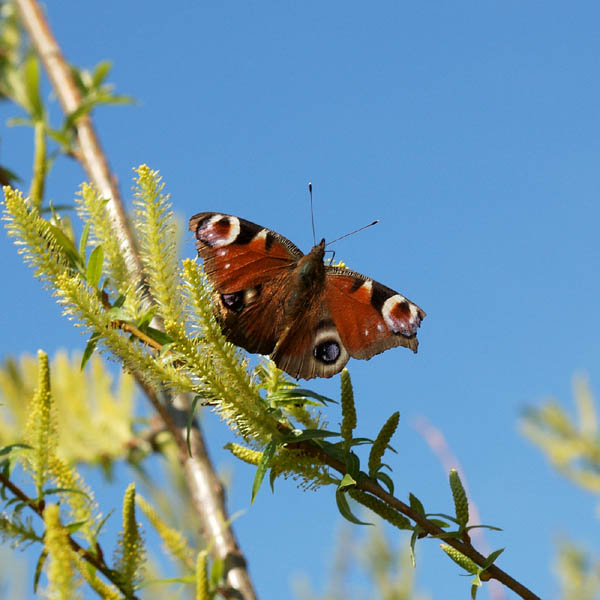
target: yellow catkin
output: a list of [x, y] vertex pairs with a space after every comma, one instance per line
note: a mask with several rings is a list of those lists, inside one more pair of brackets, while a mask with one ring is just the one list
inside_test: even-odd
[[412, 528], [409, 520], [404, 516], [384, 502], [373, 496], [364, 492], [361, 490], [355, 488], [353, 489], [349, 489], [347, 493], [355, 500], [368, 508], [399, 529], [410, 529]]
[[262, 452], [253, 450], [239, 444], [233, 443], [228, 443], [223, 447], [228, 450], [237, 458], [249, 464], [258, 465], [262, 457]]
[[44, 537], [45, 548], [48, 555], [48, 565], [47, 572], [49, 592], [48, 596], [53, 600], [71, 600], [80, 596], [75, 593], [78, 583], [75, 576], [67, 533], [60, 522], [59, 509], [58, 505], [48, 504], [44, 511], [44, 520], [46, 529]]
[[168, 526], [148, 502], [141, 496], [137, 493], [136, 498], [136, 502], [150, 523], [159, 535], [168, 551], [188, 567], [193, 570], [195, 561], [194, 560], [192, 551], [189, 547], [185, 536], [179, 531]]
[[383, 455], [399, 423], [399, 412], [394, 412], [388, 419], [380, 431], [371, 449], [368, 463], [369, 473], [372, 477], [376, 473], [380, 466]]
[[120, 535], [117, 553], [117, 568], [122, 585], [127, 592], [132, 594], [134, 590], [141, 580], [142, 576], [141, 570], [144, 562], [144, 556], [145, 552], [142, 538], [136, 518], [135, 507], [135, 484], [131, 483], [128, 487], [124, 495], [122, 515], [123, 520], [122, 531]]
[[476, 574], [480, 569], [476, 563], [469, 558], [453, 547], [445, 544], [441, 544], [440, 546], [443, 551], [457, 564], [468, 572], [472, 574]]
[[25, 442], [32, 446], [34, 450], [30, 456], [30, 463], [33, 469], [36, 486], [39, 496], [48, 476], [50, 456], [54, 454], [56, 443], [56, 427], [54, 419], [51, 393], [50, 388], [50, 374], [48, 356], [43, 351], [38, 350], [38, 385], [32, 399], [29, 417], [26, 428]]
[[467, 496], [457, 471], [455, 469], [451, 469], [449, 475], [449, 481], [455, 505], [456, 518], [461, 526], [465, 526], [468, 522], [469, 518], [469, 509]]
[[346, 450], [349, 450], [352, 437], [352, 433], [356, 426], [357, 422], [357, 418], [354, 400], [353, 390], [349, 373], [347, 369], [343, 369], [341, 376], [341, 405], [342, 417], [341, 432], [346, 446]]
[[210, 600], [209, 585], [207, 571], [207, 551], [202, 551], [198, 554], [196, 566], [196, 600]]

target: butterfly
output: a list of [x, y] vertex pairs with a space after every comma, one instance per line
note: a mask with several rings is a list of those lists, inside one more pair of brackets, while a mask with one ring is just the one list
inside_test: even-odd
[[228, 340], [252, 353], [268, 354], [278, 367], [296, 378], [330, 377], [342, 370], [350, 358], [367, 359], [392, 347], [403, 346], [417, 352], [417, 330], [426, 314], [423, 310], [399, 293], [361, 274], [340, 266], [332, 266], [324, 263], [325, 239], [316, 244], [306, 256], [289, 240], [275, 232], [238, 217], [214, 212], [202, 212], [190, 218], [189, 226], [196, 239], [198, 254], [204, 261], [204, 270], [214, 289], [215, 314], [224, 334]]

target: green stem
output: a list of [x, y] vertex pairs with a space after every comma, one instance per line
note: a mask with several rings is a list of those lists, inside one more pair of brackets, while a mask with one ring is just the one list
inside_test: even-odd
[[30, 190], [30, 196], [34, 206], [39, 210], [42, 204], [45, 184], [45, 178], [47, 170], [46, 145], [46, 138], [45, 123], [40, 120], [35, 122], [34, 129], [34, 152], [33, 175]]

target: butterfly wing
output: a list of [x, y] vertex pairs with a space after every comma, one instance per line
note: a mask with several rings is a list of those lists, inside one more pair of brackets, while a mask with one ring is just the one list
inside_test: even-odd
[[289, 323], [281, 334], [272, 356], [277, 366], [297, 378], [330, 377], [341, 371], [350, 358], [367, 359], [392, 347], [404, 346], [416, 352], [418, 347], [417, 330], [425, 314], [423, 310], [397, 292], [359, 273], [338, 267], [326, 267], [325, 284], [321, 293], [313, 299], [296, 321]]
[[392, 347], [403, 346], [418, 352], [417, 330], [426, 314], [422, 309], [399, 293], [361, 274], [342, 267], [327, 267], [324, 299], [343, 345], [350, 356], [360, 359], [367, 359]]
[[253, 223], [234, 216], [205, 211], [190, 218], [190, 229], [196, 237], [198, 254], [204, 261], [205, 272], [215, 291], [216, 312], [226, 337], [233, 343], [255, 353], [268, 354], [273, 350], [283, 327], [283, 299], [278, 290], [286, 289], [286, 285], [295, 264], [303, 255], [299, 249], [283, 236]]

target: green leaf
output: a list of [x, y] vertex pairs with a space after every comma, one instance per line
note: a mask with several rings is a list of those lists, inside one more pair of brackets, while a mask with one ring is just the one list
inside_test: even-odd
[[111, 509], [99, 522], [95, 529], [95, 530], [92, 535], [92, 539], [94, 540], [94, 543], [96, 543], [97, 538], [99, 535], [101, 530], [104, 526], [114, 511], [114, 509]]
[[292, 388], [290, 389], [284, 389], [280, 390], [268, 397], [268, 400], [275, 401], [281, 401], [279, 400], [288, 401], [292, 400], [295, 401], [299, 401], [311, 398], [311, 399], [315, 400], [324, 405], [328, 403], [337, 403], [336, 401], [311, 390], [300, 388]]
[[73, 268], [82, 273], [83, 271], [83, 265], [82, 260], [73, 243], [64, 233], [60, 228], [48, 222], [48, 225], [53, 234], [56, 241], [65, 253], [70, 261]]
[[210, 577], [211, 587], [216, 588], [219, 583], [220, 583], [224, 576], [224, 563], [223, 559], [215, 559], [211, 568]]
[[429, 519], [430, 522], [443, 529], [444, 528], [449, 526], [449, 524], [441, 520], [437, 519]]
[[420, 500], [415, 496], [411, 493], [409, 495], [409, 499], [410, 507], [417, 512], [425, 516], [425, 511], [423, 506]]
[[495, 531], [503, 531], [503, 529], [498, 527], [483, 524], [481, 525], [474, 525], [466, 527], [465, 530], [467, 532], [472, 529], [479, 528], [484, 528], [489, 529]]
[[63, 131], [66, 131], [74, 126], [81, 117], [89, 113], [93, 107], [93, 102], [88, 100], [84, 100], [75, 110], [68, 114], [63, 125]]
[[259, 490], [267, 470], [269, 467], [277, 446], [275, 441], [272, 440], [266, 444], [260, 461], [257, 467], [252, 487], [251, 502], [252, 504]]
[[192, 457], [192, 454], [190, 440], [190, 435], [194, 419], [196, 407], [198, 403], [202, 398], [200, 395], [196, 395], [193, 400], [188, 416], [186, 431], [186, 442], [188, 450], [189, 456]]
[[71, 151], [73, 141], [73, 137], [67, 133], [48, 128], [47, 131], [48, 136], [54, 140], [65, 152]]
[[85, 263], [86, 257], [86, 252], [89, 234], [91, 223], [89, 220], [84, 227], [80, 238], [79, 249], [79, 255]]
[[416, 560], [415, 547], [419, 534], [423, 531], [420, 526], [416, 526], [411, 536], [410, 543], [410, 555], [411, 561], [413, 568], [416, 568]]
[[350, 452], [345, 456], [344, 460], [346, 467], [347, 472], [351, 475], [356, 479], [358, 479], [360, 474], [360, 460], [358, 456], [352, 452]]
[[104, 251], [102, 245], [98, 245], [92, 252], [90, 255], [86, 271], [86, 278], [89, 285], [97, 289], [102, 274], [104, 259]]
[[356, 481], [350, 474], [346, 473], [341, 481], [338, 486], [338, 490], [342, 490], [347, 487], [355, 486], [357, 482]]
[[476, 596], [477, 594], [478, 588], [477, 584], [473, 584], [471, 587], [471, 600], [476, 600]]
[[387, 487], [388, 491], [391, 495], [394, 495], [394, 485], [393, 481], [390, 476], [385, 473], [379, 472], [376, 475], [376, 479], [381, 482]]
[[34, 593], [37, 593], [37, 590], [39, 583], [40, 578], [43, 571], [43, 568], [47, 558], [47, 553], [45, 549], [41, 553], [36, 563], [34, 574], [33, 589]]
[[32, 449], [32, 447], [26, 444], [22, 443], [14, 443], [0, 448], [0, 456], [6, 455], [10, 453], [15, 449]]
[[155, 341], [162, 345], [170, 344], [174, 342], [173, 338], [164, 332], [148, 325], [139, 329], [152, 338]]
[[121, 294], [115, 301], [113, 304], [113, 308], [120, 308], [123, 306], [126, 299], [126, 295], [125, 294]]
[[273, 469], [271, 469], [269, 475], [269, 481], [271, 490], [274, 494], [274, 489], [275, 481], [277, 477], [278, 473]]
[[40, 87], [39, 82], [40, 80], [39, 65], [37, 58], [33, 53], [26, 60], [24, 66], [24, 81], [26, 94], [29, 106], [27, 108], [33, 118], [38, 121], [41, 121], [43, 117], [43, 110], [40, 95]]
[[501, 549], [495, 551], [488, 555], [483, 566], [484, 571], [486, 569], [494, 563], [497, 558], [501, 555], [505, 548], [501, 548]]
[[336, 501], [340, 514], [346, 519], [350, 522], [359, 525], [373, 525], [372, 523], [364, 522], [360, 521], [352, 512], [349, 506], [347, 499], [346, 494], [338, 489], [336, 492]]
[[131, 314], [126, 310], [118, 306], [114, 306], [108, 310], [107, 314], [111, 320], [118, 321], [130, 322]]
[[342, 435], [338, 432], [336, 432], [319, 429], [309, 429], [303, 430], [295, 429], [283, 438], [283, 443], [294, 443], [314, 439], [323, 439], [329, 437], [335, 437]]
[[92, 79], [92, 87], [97, 88], [104, 82], [112, 66], [111, 62], [107, 60], [99, 62], [96, 67]]
[[158, 305], [153, 305], [137, 320], [137, 327], [141, 329], [147, 326], [152, 320], [154, 316], [158, 309]]
[[82, 371], [85, 367], [85, 366], [91, 357], [97, 345], [100, 338], [99, 334], [95, 331], [88, 340], [82, 356], [80, 367]]
[[84, 525], [89, 521], [88, 519], [84, 519], [79, 521], [67, 524], [64, 526], [66, 530], [70, 533], [73, 533], [79, 530]]
[[78, 494], [84, 496], [88, 501], [92, 502], [92, 500], [88, 494], [81, 490], [76, 488], [49, 488], [42, 491], [42, 496], [66, 493], [74, 494]]

